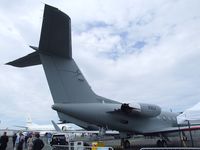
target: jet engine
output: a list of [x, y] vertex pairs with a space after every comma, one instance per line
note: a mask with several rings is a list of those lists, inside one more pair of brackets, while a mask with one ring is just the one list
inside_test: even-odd
[[161, 112], [161, 108], [159, 106], [151, 104], [135, 103], [133, 103], [129, 104], [126, 103], [122, 104], [120, 109], [121, 111], [130, 115], [135, 115], [133, 116], [137, 115], [145, 117], [154, 117], [158, 116]]
[[67, 131], [67, 127], [66, 126], [62, 126], [62, 131]]

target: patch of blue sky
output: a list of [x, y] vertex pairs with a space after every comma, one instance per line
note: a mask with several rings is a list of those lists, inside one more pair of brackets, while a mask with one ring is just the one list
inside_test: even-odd
[[98, 54], [99, 56], [104, 58], [109, 59], [116, 61], [119, 57], [123, 55], [123, 52], [120, 51], [119, 48], [118, 49], [115, 45], [110, 51], [102, 52], [101, 52]]
[[87, 24], [88, 29], [89, 28], [105, 28], [110, 26], [110, 25], [102, 21], [94, 21]]
[[95, 21], [93, 22], [87, 23], [86, 25], [86, 29], [87, 31], [92, 29], [95, 28], [106, 28], [110, 26], [111, 25], [104, 23], [106, 22], [99, 21]]
[[120, 57], [120, 53], [116, 50], [112, 50], [112, 51], [104, 53], [103, 52], [103, 56], [109, 59], [116, 60]]
[[148, 46], [154, 45], [154, 46], [158, 44], [161, 38], [161, 36], [159, 35], [153, 35], [149, 37], [143, 38], [142, 38], [139, 40], [134, 41], [130, 43], [130, 40], [128, 36], [128, 32], [121, 32], [117, 34], [120, 35], [121, 39], [120, 45], [120, 49], [116, 47], [112, 50], [103, 54], [106, 57], [113, 60], [117, 60], [118, 59], [124, 55], [135, 54], [139, 54], [143, 52], [145, 46], [150, 45]]
[[120, 49], [117, 47], [113, 47], [113, 49], [111, 51], [100, 53], [101, 56], [106, 58], [111, 59], [115, 61], [124, 55], [126, 55], [136, 53], [141, 53], [143, 49], [143, 48], [147, 43], [147, 42], [140, 40], [142, 41], [137, 41], [133, 44], [129, 44], [126, 42], [127, 41], [123, 39], [120, 44]]
[[120, 56], [120, 55], [117, 51], [114, 51], [110, 52], [106, 55], [113, 60], [117, 60]]
[[136, 41], [134, 45], [133, 44], [133, 48], [138, 49], [142, 49], [147, 43], [144, 41]]
[[72, 30], [76, 32], [78, 35], [80, 33], [89, 31], [95, 28], [105, 28], [113, 26], [102, 21], [92, 21], [94, 22], [89, 22], [78, 26], [74, 26]]
[[122, 39], [126, 39], [127, 38], [129, 33], [125, 31], [123, 32], [118, 33], [118, 34]]

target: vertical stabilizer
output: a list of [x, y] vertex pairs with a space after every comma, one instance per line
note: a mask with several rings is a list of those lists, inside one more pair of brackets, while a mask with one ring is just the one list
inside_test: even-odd
[[29, 127], [32, 125], [32, 120], [30, 115], [29, 113], [26, 119], [26, 126]]
[[79, 69], [73, 59], [65, 59], [60, 57], [54, 56], [49, 56], [41, 54], [40, 56], [45, 72], [51, 92], [55, 103], [78, 103], [93, 102], [97, 102], [95, 93], [92, 90], [87, 82]]
[[69, 16], [62, 12], [58, 9], [54, 7], [47, 5], [45, 5], [45, 9], [44, 11], [42, 27], [39, 45], [39, 51], [44, 54], [62, 57], [71, 59], [72, 57], [71, 37], [71, 20]]
[[76, 64], [72, 57], [71, 38], [71, 21], [70, 17], [58, 9], [48, 5], [45, 5], [45, 7], [41, 32], [39, 47], [31, 46], [31, 48], [35, 50], [35, 52], [11, 62], [7, 63], [7, 64], [19, 67], [25, 67], [35, 65], [42, 64], [46, 75], [52, 96], [55, 103], [89, 103], [98, 102], [96, 94], [92, 90]]

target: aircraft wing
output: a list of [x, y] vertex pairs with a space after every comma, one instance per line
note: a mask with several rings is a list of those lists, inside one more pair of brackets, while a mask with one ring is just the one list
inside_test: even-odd
[[[69, 130], [65, 131], [61, 131], [61, 132], [68, 133], [88, 133], [95, 134], [99, 134], [99, 131], [94, 131], [80, 130]], [[107, 130], [109, 131], [106, 131], [105, 135], [117, 135], [120, 133], [117, 131], [113, 131]]]
[[15, 127], [21, 128], [27, 130], [28, 130], [28, 127], [27, 126], [23, 126], [15, 125]]
[[[99, 131], [97, 130], [95, 131], [91, 130], [93, 131], [81, 130], [67, 130], [65, 131], [61, 130], [59, 126], [52, 120], [53, 121], [51, 121], [54, 127], [57, 132], [72, 133], [88, 133], [95, 134], [99, 134]], [[115, 135], [120, 133], [118, 131], [114, 131], [108, 130], [108, 132], [107, 130], [105, 134], [108, 135]]]
[[20, 131], [18, 130], [25, 132], [34, 132], [32, 131], [37, 132], [41, 132], [39, 133], [45, 132], [43, 133], [51, 132], [55, 132], [55, 130], [47, 130], [33, 129], [29, 129], [29, 127], [25, 126], [20, 126], [16, 125], [15, 127], [21, 128], [20, 129], [15, 131]]

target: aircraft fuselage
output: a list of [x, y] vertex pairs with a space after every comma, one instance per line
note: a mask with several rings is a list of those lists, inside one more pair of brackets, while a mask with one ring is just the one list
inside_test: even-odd
[[170, 127], [176, 127], [177, 125], [176, 117], [177, 115], [176, 113], [168, 112], [161, 112], [161, 114], [155, 117], [145, 117], [138, 115], [131, 115], [127, 113], [110, 113], [113, 111], [117, 108], [120, 108], [121, 104], [105, 103], [85, 103], [75, 104], [77, 103], [62, 104], [56, 103], [51, 107], [55, 110], [78, 119], [89, 123], [98, 125], [100, 127], [104, 127], [113, 130], [136, 133], [150, 133], [158, 131], [158, 132], [165, 128]]

